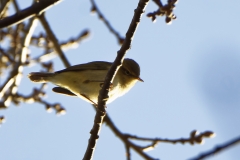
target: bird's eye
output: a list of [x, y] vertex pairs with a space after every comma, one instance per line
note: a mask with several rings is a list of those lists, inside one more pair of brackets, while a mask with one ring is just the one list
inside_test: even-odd
[[127, 70], [124, 70], [124, 74], [129, 76], [130, 74], [131, 73]]

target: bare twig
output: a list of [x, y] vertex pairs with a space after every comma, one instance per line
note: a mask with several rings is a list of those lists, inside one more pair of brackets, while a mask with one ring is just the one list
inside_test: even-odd
[[[59, 44], [62, 50], [64, 50], [64, 51], [70, 48], [74, 48], [74, 47], [78, 46], [78, 45], [81, 41], [89, 36], [90, 32], [88, 30], [84, 30], [86, 31], [81, 32], [78, 36], [70, 39], [70, 40], [63, 42]], [[47, 61], [57, 56], [58, 54], [58, 53], [54, 51], [50, 51], [48, 52], [43, 54], [35, 58], [33, 58], [29, 61], [29, 65], [32, 65], [36, 63], [43, 62]], [[66, 64], [65, 67], [68, 67], [68, 64]], [[36, 36], [35, 39], [37, 39]]]
[[1, 48], [1, 45], [0, 47], [0, 52], [2, 55], [2, 56], [6, 57], [9, 62], [14, 63], [14, 59]]
[[127, 160], [131, 160], [131, 158], [130, 147], [126, 144], [125, 143], [126, 155]]
[[126, 34], [126, 38], [122, 46], [118, 52], [117, 56], [114, 62], [108, 72], [106, 76], [104, 84], [102, 88], [99, 93], [98, 102], [97, 112], [96, 113], [93, 127], [90, 133], [91, 135], [89, 141], [88, 146], [83, 159], [86, 160], [92, 159], [97, 140], [99, 137], [98, 135], [100, 131], [102, 122], [104, 117], [105, 117], [106, 113], [105, 106], [106, 108], [106, 102], [108, 98], [108, 92], [111, 84], [118, 70], [122, 64], [125, 55], [127, 51], [130, 47], [134, 34], [140, 21], [140, 18], [149, 0], [140, 0], [134, 14], [132, 21]]
[[7, 10], [8, 7], [11, 1], [12, 0], [1, 0], [0, 3], [0, 21], [1, 19], [4, 15]]
[[188, 159], [190, 160], [201, 160], [209, 157], [221, 152], [221, 151], [226, 150], [226, 149], [234, 146], [235, 145], [240, 144], [240, 136], [238, 137], [233, 139], [228, 142], [227, 142], [224, 144], [216, 146], [215, 148], [207, 152], [201, 154], [197, 157], [193, 158]]
[[188, 138], [183, 138], [170, 140], [170, 139], [155, 138], [151, 138], [141, 137], [133, 135], [126, 134], [125, 136], [131, 139], [139, 140], [144, 141], [160, 142], [171, 143], [175, 144], [178, 143], [183, 143], [181, 144], [190, 143], [192, 145], [196, 144], [200, 144], [203, 143], [203, 139], [206, 138], [211, 138], [215, 136], [215, 134], [211, 131], [206, 131], [202, 133], [198, 134], [199, 133], [195, 130], [190, 133], [190, 137]]
[[51, 41], [53, 44], [55, 50], [58, 54], [65, 66], [65, 67], [69, 67], [71, 66], [68, 60], [64, 54], [59, 44], [58, 40], [54, 34], [44, 15], [45, 14], [42, 14], [38, 17], [44, 28]]
[[1, 124], [5, 122], [5, 117], [4, 116], [0, 116], [0, 127], [1, 125]]
[[0, 88], [0, 100], [6, 92], [14, 82], [14, 79], [17, 74], [18, 74], [18, 70], [16, 69], [19, 67], [15, 67], [9, 75], [9, 77], [8, 77]]
[[158, 5], [159, 9], [161, 7], [163, 7], [163, 5], [161, 1], [162, 0], [153, 0], [153, 2], [154, 2]]
[[[13, 45], [14, 50], [17, 50], [17, 46], [21, 46], [22, 47], [20, 53], [15, 55], [14, 59], [13, 66], [11, 73], [10, 72], [9, 76], [4, 83], [0, 88], [0, 99], [1, 97], [1, 100], [4, 95], [3, 101], [0, 108], [7, 108], [12, 100], [12, 95], [15, 95], [16, 93], [21, 80], [22, 72], [23, 68], [23, 64], [26, 62], [26, 58], [28, 50], [28, 46], [30, 42], [30, 39], [36, 26], [36, 22], [34, 17], [33, 19], [29, 20], [29, 23], [25, 31], [26, 34], [22, 37], [21, 38], [21, 42], [23, 42], [19, 45]], [[14, 37], [18, 37], [19, 35], [19, 31], [17, 26], [16, 32], [16, 36], [15, 34]]]
[[122, 45], [122, 44], [124, 40], [124, 38], [122, 38], [118, 32], [114, 29], [107, 19], [106, 19], [97, 6], [94, 0], [91, 0], [92, 6], [91, 12], [96, 12], [98, 15], [99, 19], [103, 21], [104, 25], [105, 24], [112, 34], [114, 34], [117, 39], [119, 44]]
[[33, 17], [34, 16], [40, 14], [53, 5], [61, 1], [59, 0], [41, 0], [33, 4], [29, 7], [25, 9], [20, 11], [13, 15], [5, 18], [1, 20], [0, 21], [0, 28], [8, 27], [14, 24], [17, 24], [21, 22], [27, 18]]
[[141, 147], [137, 145], [136, 145], [130, 141], [129, 140], [127, 136], [126, 136], [121, 132], [119, 130], [114, 124], [110, 118], [109, 116], [105, 116], [104, 121], [110, 128], [113, 132], [124, 144], [128, 146], [135, 151], [141, 156], [145, 159], [148, 160], [154, 160], [156, 159], [151, 157], [147, 154], [146, 154], [142, 148], [143, 147]]
[[45, 94], [45, 92], [43, 92], [43, 90], [46, 85], [47, 84], [42, 84], [40, 88], [38, 89], [33, 89], [32, 93], [28, 95], [27, 96], [19, 93], [17, 93], [11, 96], [13, 102], [17, 105], [21, 102], [30, 103], [36, 102], [41, 104], [45, 105], [46, 110], [49, 112], [53, 109], [55, 110], [57, 115], [65, 114], [66, 112], [66, 111], [60, 104], [56, 103], [52, 104], [48, 102], [43, 100], [42, 98]]
[[140, 147], [144, 152], [154, 149], [157, 145], [159, 143], [156, 141], [152, 141], [152, 143], [148, 145]]
[[165, 21], [168, 25], [169, 24], [174, 20], [177, 18], [173, 13], [173, 9], [175, 8], [175, 4], [177, 3], [177, 0], [168, 0], [168, 3], [165, 5], [164, 6], [160, 0], [152, 0], [158, 5], [159, 9], [158, 10], [147, 14], [147, 17], [151, 18], [153, 22], [154, 21], [156, 20], [156, 16], [166, 16]]
[[18, 86], [20, 83], [20, 82], [22, 75], [23, 66], [22, 66], [26, 61], [28, 50], [28, 46], [29, 46], [32, 35], [37, 25], [37, 21], [36, 18], [34, 18], [29, 20], [29, 23], [25, 31], [26, 32], [25, 36], [22, 37], [22, 48], [21, 52], [19, 56], [19, 60], [17, 64], [16, 62], [18, 74], [16, 75], [15, 80], [15, 88], [13, 92], [12, 90], [12, 94], [15, 94], [17, 91]]
[[20, 11], [19, 6], [16, 0], [13, 0], [13, 4], [15, 9], [17, 13]]

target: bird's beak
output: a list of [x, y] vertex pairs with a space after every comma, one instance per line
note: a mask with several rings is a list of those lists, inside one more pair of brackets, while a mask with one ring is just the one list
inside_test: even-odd
[[136, 79], [141, 82], [145, 82], [139, 77]]

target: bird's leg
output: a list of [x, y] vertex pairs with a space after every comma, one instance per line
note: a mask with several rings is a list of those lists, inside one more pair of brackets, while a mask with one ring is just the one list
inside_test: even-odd
[[[109, 89], [110, 90], [114, 89], [113, 88], [113, 84], [111, 82]], [[102, 88], [104, 83], [100, 83], [100, 87]]]
[[81, 94], [80, 95], [82, 96], [92, 103], [93, 105], [97, 107], [97, 104], [86, 96], [87, 95]]
[[[81, 94], [81, 96], [82, 96], [88, 100], [93, 103], [93, 105], [97, 108], [98, 105], [86, 96], [87, 95]], [[108, 107], [106, 106], [105, 106], [106, 108]]]

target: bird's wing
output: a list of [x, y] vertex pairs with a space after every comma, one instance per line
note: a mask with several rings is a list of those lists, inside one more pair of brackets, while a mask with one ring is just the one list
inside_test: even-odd
[[83, 64], [76, 65], [66, 68], [66, 69], [55, 72], [56, 73], [60, 73], [70, 71], [77, 71], [92, 70], [108, 70], [110, 67], [112, 63], [108, 62], [100, 61], [93, 61], [95, 62], [91, 62]]
[[51, 90], [53, 91], [57, 93], [58, 93], [70, 96], [78, 96], [76, 95], [70, 91], [64, 88], [60, 87], [55, 87]]

